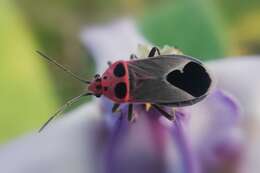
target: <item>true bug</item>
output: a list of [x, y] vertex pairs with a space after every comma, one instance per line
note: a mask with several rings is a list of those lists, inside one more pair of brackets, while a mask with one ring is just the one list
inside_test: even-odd
[[[127, 61], [121, 60], [109, 64], [108, 68], [101, 76], [97, 74], [92, 81], [85, 80], [79, 77], [66, 68], [42, 53], [37, 51], [42, 57], [55, 64], [62, 69], [70, 74], [75, 78], [88, 85], [88, 92], [82, 94], [69, 101], [54, 114], [42, 127], [40, 131], [54, 118], [68, 106], [74, 103], [84, 96], [91, 95], [98, 97], [103, 95], [111, 100], [115, 103], [112, 109], [112, 113], [117, 110], [121, 103], [128, 103], [128, 119], [132, 120], [133, 104], [138, 103], [151, 103], [151, 106], [158, 110], [164, 116], [169, 119], [173, 119], [175, 115], [171, 115], [163, 110], [161, 106], [166, 106], [179, 107], [192, 105], [200, 101], [208, 95], [212, 84], [212, 80], [210, 75], [203, 64], [197, 59], [184, 55], [161, 55], [159, 49], [154, 46], [146, 59], [138, 59], [136, 55], [131, 55], [131, 59]], [[158, 56], [155, 55], [157, 51]]]

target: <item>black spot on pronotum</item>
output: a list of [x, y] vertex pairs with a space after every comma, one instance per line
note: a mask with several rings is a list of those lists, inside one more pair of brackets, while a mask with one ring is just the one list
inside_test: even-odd
[[181, 89], [195, 97], [199, 97], [205, 94], [208, 90], [210, 86], [211, 82], [211, 81], [210, 77], [208, 73], [200, 64], [193, 62], [188, 62], [184, 67], [182, 72], [179, 70], [175, 70], [171, 72], [167, 75], [167, 81], [176, 87], [180, 88]]
[[122, 63], [118, 63], [115, 68], [114, 71], [114, 75], [117, 77], [123, 77], [124, 76], [126, 72], [123, 64]]
[[115, 95], [117, 98], [122, 99], [126, 96], [127, 92], [127, 88], [126, 83], [122, 82], [120, 83], [118, 83], [115, 87], [114, 89]]

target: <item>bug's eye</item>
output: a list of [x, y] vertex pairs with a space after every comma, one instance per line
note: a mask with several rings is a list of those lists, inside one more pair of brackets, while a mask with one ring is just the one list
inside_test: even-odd
[[118, 63], [115, 68], [113, 72], [116, 77], [123, 77], [124, 76], [126, 72], [123, 64], [122, 63]]
[[120, 99], [122, 99], [126, 96], [127, 92], [126, 82], [125, 84], [125, 82], [121, 82], [117, 84], [114, 89], [115, 96]]

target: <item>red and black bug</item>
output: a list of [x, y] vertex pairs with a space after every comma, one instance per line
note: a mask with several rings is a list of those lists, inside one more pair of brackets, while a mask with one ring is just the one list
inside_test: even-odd
[[[212, 80], [210, 75], [203, 64], [197, 59], [184, 55], [160, 55], [159, 48], [153, 47], [150, 52], [147, 59], [139, 59], [134, 55], [131, 56], [131, 60], [126, 61], [122, 60], [109, 64], [109, 67], [101, 76], [97, 74], [92, 81], [85, 80], [79, 77], [55, 61], [38, 51], [37, 52], [49, 61], [55, 64], [62, 69], [70, 74], [77, 79], [87, 84], [88, 84], [88, 92], [74, 98], [68, 102], [44, 124], [40, 131], [54, 118], [68, 106], [75, 102], [83, 96], [92, 95], [99, 97], [103, 95], [111, 100], [115, 103], [112, 109], [113, 112], [117, 110], [121, 103], [129, 103], [128, 112], [128, 119], [132, 120], [133, 104], [137, 103], [142, 104], [149, 103], [163, 115], [169, 119], [173, 119], [175, 115], [171, 115], [163, 110], [161, 106], [166, 106], [179, 107], [192, 105], [200, 101], [207, 96], [212, 84]], [[158, 56], [155, 55], [157, 51]]]

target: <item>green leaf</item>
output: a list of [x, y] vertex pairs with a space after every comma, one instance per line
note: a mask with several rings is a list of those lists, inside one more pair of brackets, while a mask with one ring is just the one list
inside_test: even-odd
[[34, 41], [30, 30], [25, 23], [18, 9], [14, 7], [13, 1], [1, 0], [0, 5], [0, 58], [0, 86], [1, 96], [0, 103], [1, 107], [0, 112], [0, 143], [25, 132], [39, 127], [49, 116], [55, 109], [57, 105], [57, 102], [51, 82], [47, 74], [43, 60], [34, 52], [38, 48]]
[[171, 46], [175, 46], [181, 50], [186, 54], [205, 60], [223, 57], [226, 53], [228, 42], [227, 36], [225, 34], [223, 27], [213, 6], [210, 1], [200, 0], [174, 0], [176, 1], [164, 4], [146, 12], [146, 14], [140, 23], [141, 29], [146, 38], [155, 44], [160, 46], [167, 45]]

